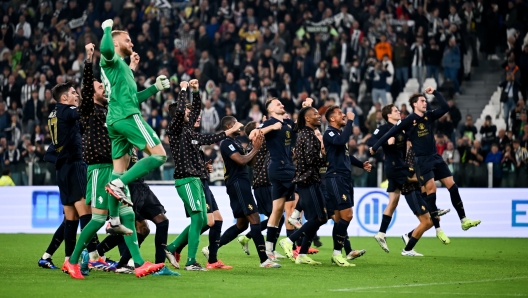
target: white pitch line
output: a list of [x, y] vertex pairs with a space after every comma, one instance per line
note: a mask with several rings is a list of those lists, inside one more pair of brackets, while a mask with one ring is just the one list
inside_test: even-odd
[[[466, 296], [470, 295], [475, 296], [501, 296], [522, 297], [528, 297], [528, 294], [521, 294], [517, 293], [509, 294], [502, 294], [480, 293], [471, 293], [449, 292], [427, 292], [397, 291], [392, 291], [370, 290], [366, 290], [363, 292], [374, 293], [381, 293], [402, 294], [410, 294], [431, 295], [457, 295]], [[363, 291], [359, 291], [357, 292], [361, 292]]]
[[496, 279], [491, 279], [479, 280], [467, 281], [445, 282], [434, 283], [414, 284], [395, 285], [389, 286], [383, 286], [361, 287], [351, 288], [335, 289], [331, 289], [328, 291], [347, 292], [360, 291], [364, 291], [380, 289], [398, 288], [417, 287], [435, 286], [442, 285], [464, 284], [479, 283], [493, 282], [500, 281], [505, 281], [521, 279], [527, 279], [528, 276], [522, 276], [520, 277], [516, 277]]

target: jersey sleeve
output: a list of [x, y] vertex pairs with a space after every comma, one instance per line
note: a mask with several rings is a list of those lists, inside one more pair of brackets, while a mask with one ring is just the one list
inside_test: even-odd
[[323, 139], [325, 143], [329, 143], [333, 145], [343, 145], [347, 144], [350, 138], [351, 132], [352, 134], [353, 121], [349, 120], [340, 135], [332, 131], [328, 131], [324, 133]]
[[371, 147], [373, 147], [380, 138], [387, 132], [386, 127], [385, 125], [382, 125], [373, 132], [371, 136], [367, 141], [367, 145]]
[[191, 106], [191, 111], [188, 117], [189, 117], [190, 124], [191, 123], [195, 123], [199, 116], [201, 112], [201, 106], [202, 104], [201, 99], [200, 92], [192, 92], [193, 98], [193, 100]]
[[83, 79], [83, 84], [81, 92], [81, 100], [78, 111], [82, 115], [89, 115], [93, 113], [95, 109], [94, 102], [93, 100], [95, 92], [93, 84], [94, 84], [94, 79], [92, 67], [93, 63], [85, 62], [85, 68], [84, 66], [82, 81]]
[[431, 112], [431, 121], [437, 120], [438, 119], [448, 112], [450, 108], [447, 102], [441, 94], [436, 89], [433, 93], [433, 94], [438, 101], [440, 105], [440, 107], [432, 111]]
[[274, 124], [273, 120], [271, 119], [269, 119], [265, 121], [258, 126], [259, 129], [265, 128], [269, 126]]
[[169, 113], [171, 118], [172, 118], [169, 124], [167, 131], [168, 134], [181, 134], [183, 127], [185, 124], [185, 105], [186, 91], [181, 90], [179, 95], [179, 99], [174, 103], [169, 106]]
[[79, 119], [80, 117], [77, 107], [73, 106], [69, 106], [69, 107], [63, 110], [64, 116], [66, 121], [75, 121]]
[[410, 126], [412, 125], [413, 121], [415, 121], [415, 117], [411, 115], [403, 120], [397, 121], [399, 122], [386, 133], [376, 142], [372, 148], [375, 151], [377, 151], [381, 145], [385, 143], [389, 138], [393, 136], [397, 133], [403, 130], [405, 130]]
[[101, 42], [100, 50], [101, 56], [101, 66], [110, 66], [114, 64], [117, 60], [118, 59], [117, 55], [114, 50], [114, 45], [112, 37], [112, 29], [108, 27], [104, 29], [104, 33]]

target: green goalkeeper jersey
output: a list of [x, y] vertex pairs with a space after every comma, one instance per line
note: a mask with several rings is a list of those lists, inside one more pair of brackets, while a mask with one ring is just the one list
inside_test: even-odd
[[107, 125], [111, 125], [117, 121], [124, 119], [134, 114], [140, 114], [139, 104], [158, 91], [154, 85], [141, 92], [137, 93], [137, 86], [134, 78], [134, 74], [123, 58], [115, 52], [110, 28], [105, 28], [103, 37], [101, 43], [101, 58], [100, 62], [101, 70], [101, 79], [105, 89], [106, 94], [109, 100], [108, 109], [108, 113], [106, 121]]

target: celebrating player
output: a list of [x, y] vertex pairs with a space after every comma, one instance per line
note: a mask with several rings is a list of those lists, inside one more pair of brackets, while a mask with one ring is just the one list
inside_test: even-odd
[[[192, 126], [196, 121], [199, 116], [198, 112], [201, 107], [198, 80], [191, 80], [189, 83], [184, 81], [180, 83], [181, 90], [177, 101], [169, 106], [169, 113], [172, 118], [167, 131], [170, 142], [170, 146], [175, 163], [175, 170], [174, 174], [175, 184], [178, 193], [184, 204], [187, 213], [191, 218], [191, 224], [166, 248], [169, 252], [175, 254], [177, 248], [187, 241], [189, 246], [188, 251], [188, 258], [185, 266], [185, 270], [199, 271], [206, 271], [196, 260], [196, 254], [199, 244], [199, 238], [201, 230], [207, 223], [207, 204], [202, 183], [200, 180], [204, 169], [204, 165], [199, 147], [195, 145], [196, 141]], [[186, 108], [187, 87], [192, 87], [193, 100], [191, 109]], [[232, 129], [237, 131], [242, 125], [240, 124]], [[225, 132], [226, 135], [232, 132]]]
[[[307, 256], [308, 250], [315, 235], [320, 226], [327, 222], [327, 214], [325, 198], [320, 188], [320, 179], [319, 170], [326, 165], [326, 161], [324, 157], [325, 153], [322, 143], [322, 137], [316, 135], [315, 131], [321, 123], [321, 117], [315, 108], [307, 106], [300, 110], [297, 122], [298, 134], [297, 140], [294, 151], [294, 160], [296, 163], [296, 173], [293, 182], [296, 183], [300, 198], [299, 202], [302, 206], [307, 222], [303, 225], [294, 233], [290, 236], [281, 240], [279, 244], [285, 251], [287, 256], [297, 264], [304, 264], [317, 265], [322, 263], [313, 260]], [[304, 237], [297, 259], [293, 255], [293, 243], [302, 236]]]
[[[78, 272], [80, 268], [78, 261], [82, 251], [88, 242], [105, 223], [108, 212], [108, 204], [111, 200], [104, 187], [112, 172], [110, 141], [108, 137], [108, 132], [105, 127], [107, 110], [107, 105], [105, 90], [100, 83], [94, 80], [92, 69], [92, 59], [94, 48], [93, 44], [86, 45], [87, 57], [83, 75], [84, 85], [82, 91], [82, 100], [79, 110], [81, 120], [86, 128], [84, 136], [84, 146], [83, 151], [85, 159], [89, 165], [88, 171], [87, 204], [92, 205], [93, 216], [86, 228], [82, 231], [70, 261], [66, 264], [68, 273], [74, 278], [81, 279], [84, 277]], [[137, 266], [135, 271], [137, 278], [153, 273], [161, 269], [165, 264], [154, 264], [144, 261], [139, 251], [138, 242], [135, 226], [135, 218], [131, 207], [123, 207], [119, 210], [125, 227], [113, 226], [114, 232], [118, 231], [132, 235], [124, 238]], [[97, 251], [89, 257], [107, 265], [105, 261], [98, 256]]]
[[[384, 211], [379, 231], [374, 237], [380, 246], [384, 251], [389, 252], [388, 246], [386, 242], [385, 235], [387, 229], [390, 224], [394, 211], [398, 205], [402, 185], [408, 181], [417, 182], [415, 174], [404, 161], [407, 149], [407, 137], [404, 132], [400, 132], [389, 139], [382, 145], [385, 158], [384, 166], [388, 181], [389, 203]], [[400, 112], [394, 104], [390, 104], [382, 107], [382, 116], [387, 123], [377, 128], [367, 142], [368, 146], [373, 146], [377, 142], [379, 137], [385, 134], [401, 120]], [[437, 232], [438, 237], [448, 239], [444, 232]], [[442, 211], [442, 215], [450, 210]]]
[[[113, 171], [111, 181], [106, 186], [106, 190], [118, 200], [122, 200], [129, 205], [133, 205], [125, 192], [125, 186], [131, 182], [146, 175], [152, 170], [164, 164], [166, 160], [166, 154], [157, 135], [141, 116], [138, 105], [159, 91], [169, 88], [170, 84], [168, 79], [164, 76], [158, 76], [155, 84], [141, 92], [137, 92], [137, 86], [132, 71], [123, 59], [133, 54], [132, 49], [133, 45], [128, 33], [124, 31], [112, 31], [113, 22], [110, 18], [102, 23], [104, 33], [101, 43], [101, 77], [109, 102], [109, 106], [107, 118], [107, 127], [112, 146]], [[112, 228], [120, 224], [119, 217], [118, 201], [111, 199], [108, 203], [110, 221]], [[134, 146], [148, 153], [148, 157], [142, 159], [134, 166], [127, 171], [130, 158], [129, 154]]]
[[431, 211], [431, 216], [438, 216], [438, 209], [436, 205], [436, 189], [435, 180], [440, 180], [449, 191], [452, 203], [457, 212], [461, 222], [463, 231], [481, 224], [481, 220], [472, 220], [466, 217], [465, 212], [458, 188], [453, 179], [451, 172], [442, 157], [437, 153], [433, 131], [434, 122], [449, 111], [449, 106], [441, 94], [430, 86], [425, 89], [426, 94], [434, 95], [440, 104], [441, 108], [430, 111], [427, 111], [427, 102], [424, 94], [415, 94], [410, 97], [409, 103], [413, 110], [412, 114], [400, 121], [375, 143], [370, 149], [371, 154], [375, 153], [381, 145], [385, 143], [391, 137], [404, 130], [411, 141], [416, 158], [416, 173], [421, 185], [425, 186], [427, 197], [426, 201]]
[[[355, 265], [349, 263], [342, 255], [342, 249], [348, 237], [347, 229], [353, 217], [353, 208], [354, 204], [353, 189], [351, 178], [351, 165], [358, 167], [370, 172], [371, 168], [371, 164], [367, 161], [362, 163], [354, 157], [350, 155], [348, 144], [352, 131], [354, 116], [353, 112], [347, 112], [346, 116], [338, 106], [332, 106], [326, 111], [325, 116], [329, 124], [323, 136], [324, 146], [327, 156], [326, 190], [328, 194], [328, 200], [327, 208], [330, 215], [333, 211], [334, 226], [333, 233], [334, 250], [331, 262], [344, 267]], [[364, 254], [364, 250], [350, 251], [350, 259], [356, 258]]]
[[[264, 268], [280, 268], [281, 266], [269, 259], [267, 255], [263, 237], [261, 233], [260, 219], [256, 203], [252, 193], [247, 164], [251, 162], [257, 154], [262, 144], [263, 138], [263, 134], [258, 134], [252, 139], [253, 149], [251, 152], [247, 153], [240, 142], [234, 138], [240, 134], [238, 129], [229, 134], [227, 139], [222, 142], [220, 146], [221, 153], [225, 166], [224, 178], [226, 183], [227, 193], [229, 195], [231, 208], [234, 216], [237, 220], [236, 224], [229, 228], [222, 236], [220, 240], [220, 247], [234, 240], [240, 233], [248, 228], [249, 222], [251, 232], [260, 260], [260, 266]], [[222, 119], [221, 123], [223, 130], [228, 130], [235, 127], [240, 127], [238, 121], [233, 116], [227, 116]]]

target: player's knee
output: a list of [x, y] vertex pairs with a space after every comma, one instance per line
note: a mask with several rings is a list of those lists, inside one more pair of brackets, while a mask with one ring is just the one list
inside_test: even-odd
[[156, 224], [156, 228], [159, 229], [161, 227], [169, 226], [169, 219], [166, 219], [157, 223]]
[[150, 229], [146, 221], [142, 221], [140, 222], [136, 222], [136, 227], [137, 233], [144, 235], [145, 237], [149, 235], [150, 233]]
[[433, 223], [431, 217], [427, 217], [424, 222], [425, 226], [425, 230], [427, 230], [433, 227]]
[[166, 154], [153, 154], [152, 157], [160, 163], [163, 164], [166, 162], [167, 158]]
[[328, 219], [325, 217], [323, 218], [318, 218], [319, 223], [322, 225], [322, 224], [326, 224]]

